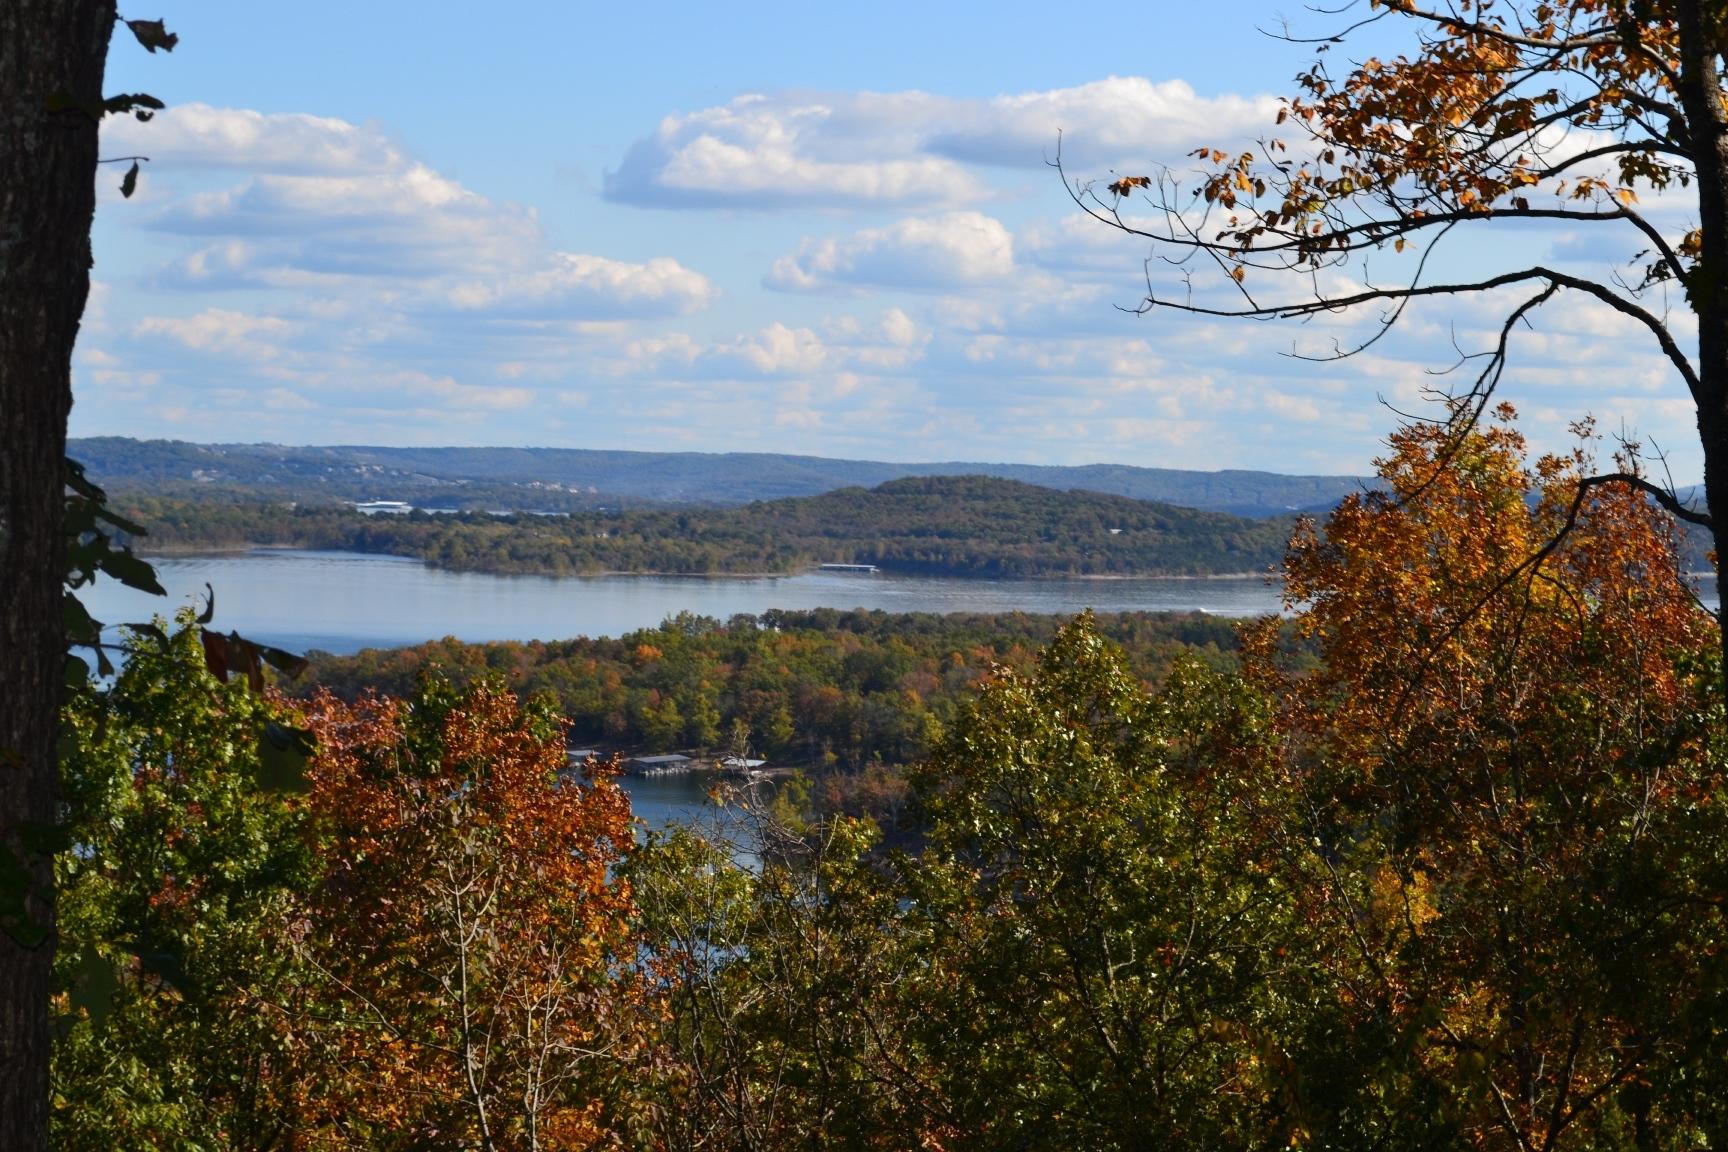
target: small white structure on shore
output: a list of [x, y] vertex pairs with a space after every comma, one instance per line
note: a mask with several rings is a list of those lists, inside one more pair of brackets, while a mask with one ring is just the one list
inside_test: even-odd
[[690, 758], [679, 754], [663, 754], [659, 755], [632, 757], [629, 762], [632, 771], [645, 775], [665, 774], [688, 771], [693, 763]]
[[391, 515], [404, 515], [413, 511], [413, 506], [403, 501], [380, 500], [376, 501], [355, 502], [353, 506], [356, 511], [364, 515], [386, 514]]

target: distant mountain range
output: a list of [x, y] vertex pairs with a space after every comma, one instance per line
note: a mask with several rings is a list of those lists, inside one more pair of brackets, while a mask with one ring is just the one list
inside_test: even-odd
[[813, 495], [848, 487], [871, 487], [906, 477], [984, 475], [1060, 490], [1083, 490], [1242, 516], [1262, 517], [1329, 508], [1344, 496], [1373, 483], [1369, 478], [1346, 476], [1294, 476], [1239, 470], [1208, 472], [1108, 464], [1053, 466], [977, 462], [891, 463], [763, 453], [642, 452], [543, 448], [404, 448], [357, 446], [295, 447], [264, 444], [212, 444], [102, 437], [72, 440], [67, 451], [100, 483], [119, 489], [144, 488], [160, 495], [239, 492], [302, 500], [403, 500], [423, 506], [565, 511], [609, 503], [664, 503], [726, 505]]

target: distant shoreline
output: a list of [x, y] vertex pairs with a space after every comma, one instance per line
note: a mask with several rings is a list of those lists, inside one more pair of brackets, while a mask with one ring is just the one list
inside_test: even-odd
[[[586, 579], [628, 577], [652, 577], [666, 579], [721, 580], [785, 579], [823, 573], [819, 564], [792, 571], [722, 572], [701, 573], [649, 570], [606, 570], [595, 572], [502, 572], [484, 568], [450, 568], [430, 563], [423, 558], [382, 551], [373, 552], [283, 544], [249, 542], [229, 545], [165, 545], [151, 548], [139, 542], [134, 549], [141, 558], [192, 559], [201, 557], [224, 558], [262, 553], [333, 552], [359, 556], [415, 562], [432, 570], [452, 573], [544, 579]], [[1074, 573], [1052, 573], [1018, 576], [1009, 576], [952, 571], [930, 572], [904, 572], [878, 567], [880, 571], [868, 575], [899, 579], [946, 579], [1030, 582], [1053, 580], [1110, 581], [1150, 580], [1221, 581], [1272, 580], [1266, 572], [1180, 573], [1161, 572], [1084, 574]], [[830, 573], [846, 575], [864, 575], [860, 573]]]

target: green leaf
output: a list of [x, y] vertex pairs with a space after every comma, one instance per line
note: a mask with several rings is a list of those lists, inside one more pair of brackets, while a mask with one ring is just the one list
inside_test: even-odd
[[304, 657], [275, 647], [260, 645], [257, 650], [263, 661], [292, 678], [298, 676], [309, 667], [309, 661]]
[[118, 552], [112, 552], [102, 559], [101, 570], [128, 587], [154, 595], [166, 596], [166, 591], [157, 579], [153, 566], [133, 554], [129, 549]]
[[162, 628], [153, 623], [144, 623], [129, 623], [123, 626], [141, 638], [148, 638], [154, 641], [165, 652], [169, 645], [169, 638]]
[[64, 483], [76, 493], [88, 500], [99, 502], [106, 501], [105, 491], [88, 479], [86, 467], [80, 462], [66, 457], [62, 463], [65, 470]]
[[94, 645], [100, 642], [101, 625], [91, 616], [86, 608], [77, 597], [68, 592], [63, 594], [63, 626], [69, 640], [76, 645]]
[[130, 535], [142, 537], [148, 535], [148, 530], [143, 526], [132, 520], [112, 511], [103, 504], [98, 504], [92, 508], [93, 516], [113, 526]]
[[317, 746], [312, 732], [271, 720], [265, 725], [259, 750], [259, 785], [268, 791], [304, 793], [310, 788], [306, 773], [310, 756]]
[[178, 34], [167, 31], [163, 19], [155, 20], [126, 20], [125, 22], [137, 41], [152, 55], [159, 49], [170, 53], [178, 44]]
[[80, 951], [78, 961], [73, 970], [70, 998], [72, 1009], [83, 1011], [95, 1025], [100, 1026], [112, 1010], [114, 994], [119, 990], [120, 984], [113, 962], [90, 945]]
[[71, 591], [64, 591], [62, 601], [63, 623], [68, 642], [71, 646], [91, 648], [97, 659], [99, 673], [105, 677], [113, 675], [115, 670], [104, 650], [101, 639], [101, 623], [94, 619], [82, 603]]
[[74, 691], [80, 690], [88, 685], [90, 676], [90, 668], [88, 662], [79, 657], [67, 654], [64, 672], [65, 683], [68, 688]]

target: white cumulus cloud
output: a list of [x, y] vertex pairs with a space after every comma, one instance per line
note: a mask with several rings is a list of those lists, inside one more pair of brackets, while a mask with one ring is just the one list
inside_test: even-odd
[[997, 282], [1014, 273], [1013, 237], [998, 220], [975, 211], [960, 211], [933, 216], [905, 218], [886, 227], [860, 231], [844, 237], [805, 240], [794, 253], [777, 260], [764, 280], [765, 286], [784, 291], [819, 291], [861, 286], [929, 290], [954, 290]]
[[631, 146], [619, 170], [605, 176], [605, 193], [609, 199], [648, 206], [771, 208], [790, 205], [847, 206], [941, 202], [957, 198], [965, 182], [964, 167], [949, 159], [919, 153], [916, 135], [897, 130], [896, 121], [920, 119], [925, 99], [875, 109], [875, 117], [863, 113], [872, 98], [849, 93], [827, 100], [742, 95], [726, 105], [663, 119], [653, 135]]
[[577, 314], [590, 317], [625, 317], [647, 311], [670, 314], [694, 312], [708, 305], [716, 294], [709, 280], [669, 258], [657, 258], [638, 264], [589, 255], [556, 252], [544, 264], [531, 270], [495, 278], [465, 281], [451, 286], [448, 298], [457, 309], [499, 311], [522, 315]]
[[246, 109], [220, 108], [196, 103], [173, 106], [146, 124], [127, 117], [113, 117], [103, 122], [101, 133], [105, 153], [146, 153], [157, 170], [168, 171], [187, 166], [304, 174], [351, 174], [357, 172], [387, 172], [401, 168], [406, 161], [397, 145], [378, 129], [333, 118], [291, 113], [266, 114]]
[[653, 134], [632, 144], [618, 169], [605, 177], [604, 195], [619, 202], [666, 208], [746, 208], [895, 206], [946, 205], [977, 198], [976, 182], [966, 176], [969, 164], [1038, 169], [1054, 157], [1060, 135], [1064, 158], [1083, 169], [1171, 160], [1200, 145], [1240, 139], [1272, 126], [1278, 106], [1271, 97], [1202, 97], [1181, 80], [1156, 83], [1140, 77], [1113, 77], [1080, 86], [979, 99], [957, 99], [920, 92], [747, 94], [721, 105], [663, 119]]
[[927, 151], [971, 163], [1030, 168], [1054, 158], [1057, 138], [1061, 137], [1064, 159], [1086, 166], [1117, 163], [1169, 162], [1198, 147], [1249, 139], [1273, 125], [1279, 107], [1275, 98], [1231, 95], [1203, 99], [1183, 80], [1156, 82], [1140, 77], [1112, 77], [1075, 87], [997, 97], [988, 101], [959, 103], [948, 126], [937, 129], [925, 142]]
[[[407, 154], [380, 131], [331, 118], [189, 105], [166, 110], [149, 123], [119, 128], [105, 146], [134, 148], [152, 155], [159, 171], [175, 173], [174, 186], [215, 178], [217, 186], [179, 192], [155, 191], [146, 200], [149, 227], [192, 243], [158, 275], [163, 286], [209, 291], [249, 288], [310, 289], [355, 297], [356, 310], [389, 302], [410, 314], [458, 309], [474, 320], [496, 310], [500, 319], [543, 318], [577, 322], [686, 314], [707, 305], [716, 293], [705, 277], [666, 256], [635, 263], [552, 249], [533, 208], [483, 197]], [[232, 169], [246, 174], [235, 183]]]

